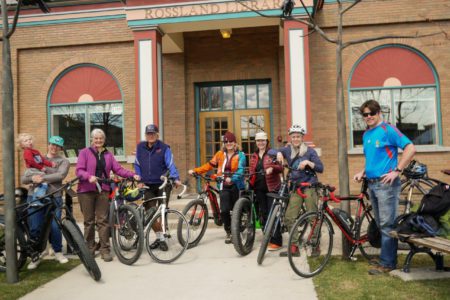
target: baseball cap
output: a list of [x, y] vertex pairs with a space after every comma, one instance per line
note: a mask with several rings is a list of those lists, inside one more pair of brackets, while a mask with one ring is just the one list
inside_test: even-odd
[[145, 133], [159, 133], [159, 131], [158, 126], [154, 124], [149, 124], [151, 125], [147, 125], [145, 129]]
[[64, 139], [62, 137], [58, 136], [51, 136], [49, 140], [49, 143], [52, 144], [59, 146], [62, 148], [64, 147]]

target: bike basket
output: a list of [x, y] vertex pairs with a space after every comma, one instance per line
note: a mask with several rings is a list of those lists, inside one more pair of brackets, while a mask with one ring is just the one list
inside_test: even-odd
[[416, 179], [424, 178], [426, 176], [427, 172], [427, 166], [414, 160], [403, 170], [403, 173], [407, 178]]

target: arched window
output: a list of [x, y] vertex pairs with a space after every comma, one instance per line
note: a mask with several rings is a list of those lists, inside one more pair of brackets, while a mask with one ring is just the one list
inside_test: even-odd
[[438, 113], [439, 103], [438, 77], [431, 62], [419, 52], [409, 47], [398, 45], [385, 45], [371, 50], [360, 58], [353, 68], [349, 83], [350, 121], [352, 133], [351, 138], [353, 147], [362, 147], [362, 134], [367, 129], [359, 110], [360, 105], [367, 100], [374, 99], [380, 103], [384, 120], [396, 126], [417, 145], [435, 145], [440, 144], [440, 126]]
[[122, 156], [124, 152], [123, 147], [123, 108], [122, 95], [117, 82], [110, 72], [100, 66], [91, 64], [74, 65], [60, 74], [53, 83], [49, 96], [50, 135], [58, 135], [64, 138], [66, 157], [73, 158], [77, 156], [79, 150], [90, 144], [90, 133], [95, 127], [104, 130], [107, 138], [106, 143], [107, 148], [115, 155]]

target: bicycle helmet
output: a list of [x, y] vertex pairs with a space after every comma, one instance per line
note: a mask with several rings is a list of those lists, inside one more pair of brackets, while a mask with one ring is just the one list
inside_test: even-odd
[[138, 188], [132, 188], [128, 187], [124, 189], [123, 194], [125, 200], [128, 201], [135, 201], [140, 199], [144, 196], [144, 192], [142, 191]]
[[300, 133], [301, 135], [305, 135], [306, 133], [306, 131], [301, 125], [295, 124], [293, 125], [289, 128], [288, 133], [290, 135], [294, 133]]
[[416, 179], [422, 178], [426, 176], [427, 172], [427, 166], [414, 160], [412, 160], [408, 166], [403, 170], [403, 173], [407, 178]]

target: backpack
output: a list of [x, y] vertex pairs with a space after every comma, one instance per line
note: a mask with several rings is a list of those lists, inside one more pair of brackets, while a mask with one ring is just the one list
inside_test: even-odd
[[398, 233], [411, 235], [415, 237], [432, 237], [436, 236], [439, 230], [439, 224], [433, 216], [427, 215], [420, 215], [416, 213], [411, 213], [409, 214], [405, 214], [398, 217], [395, 222], [396, 226], [395, 231]]
[[443, 215], [450, 209], [450, 186], [444, 183], [440, 183], [435, 186], [425, 195], [424, 195], [418, 208], [417, 213], [421, 215], [428, 215], [432, 216], [437, 220]]

